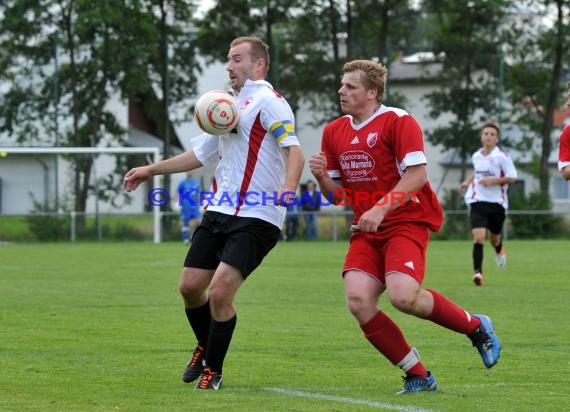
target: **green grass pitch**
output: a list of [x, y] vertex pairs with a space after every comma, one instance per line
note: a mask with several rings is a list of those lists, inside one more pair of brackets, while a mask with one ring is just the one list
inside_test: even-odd
[[177, 284], [186, 248], [177, 243], [152, 244], [143, 243], [0, 244], [0, 410], [5, 411], [361, 411], [558, 411], [567, 409], [570, 384], [569, 258], [570, 241], [507, 241], [508, 265], [503, 271], [495, 267], [493, 250], [485, 245], [485, 286], [477, 288], [471, 283], [471, 244], [466, 241], [433, 241], [428, 251], [428, 273], [424, 286], [437, 289], [473, 313], [489, 313], [504, 347], [497, 367], [487, 370], [467, 338], [433, 324], [396, 312], [383, 297], [379, 304], [399, 323], [411, 344], [417, 347], [425, 363], [438, 379], [439, 392], [400, 396], [393, 394], [402, 386], [401, 373], [370, 347], [345, 307], [340, 270], [347, 246], [346, 242], [280, 243], [241, 289], [237, 296], [238, 324], [225, 365], [223, 388], [217, 392], [201, 392], [181, 381], [181, 373], [195, 343], [183, 312]]

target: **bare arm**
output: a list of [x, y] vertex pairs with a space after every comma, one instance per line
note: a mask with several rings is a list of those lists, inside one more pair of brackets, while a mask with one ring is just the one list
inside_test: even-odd
[[[486, 177], [480, 180], [480, 185], [486, 186], [512, 184], [515, 180], [514, 178], [504, 177]], [[474, 179], [473, 173], [470, 177], [460, 184], [459, 189], [460, 193], [464, 193], [467, 187], [472, 183]]]
[[564, 179], [569, 180], [570, 180], [570, 166], [565, 166], [560, 172], [561, 175]]
[[377, 204], [367, 211], [363, 213], [358, 222], [359, 230], [367, 232], [376, 232], [386, 215], [392, 211], [402, 206], [407, 202], [424, 187], [427, 182], [427, 168], [425, 164], [408, 167], [400, 180], [392, 190], [379, 200]]
[[287, 147], [284, 149], [287, 155], [287, 172], [284, 186], [279, 190], [278, 197], [280, 204], [283, 193], [288, 193], [284, 198], [283, 205], [287, 205], [292, 202], [297, 190], [300, 180], [305, 161], [301, 146], [296, 145]]
[[486, 177], [481, 180], [481, 184], [484, 186], [501, 185], [508, 184], [512, 184], [515, 180], [516, 179], [505, 177]]
[[182, 172], [195, 169], [201, 167], [202, 163], [197, 159], [192, 149], [189, 150], [174, 157], [152, 164], [131, 169], [126, 174], [123, 181], [123, 185], [128, 192], [134, 191], [140, 184], [155, 175], [161, 175]]
[[468, 178], [459, 185], [459, 191], [460, 193], [464, 193], [469, 185], [473, 182], [474, 176], [474, 174], [471, 174]]

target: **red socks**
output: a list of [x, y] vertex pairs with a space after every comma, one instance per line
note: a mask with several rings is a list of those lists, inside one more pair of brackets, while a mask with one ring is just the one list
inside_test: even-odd
[[432, 294], [434, 301], [434, 306], [432, 312], [427, 318], [429, 320], [448, 329], [464, 334], [468, 334], [474, 331], [480, 324], [480, 320], [477, 318], [472, 316], [467, 312], [449, 299], [437, 292], [431, 289], [425, 289]]
[[394, 365], [398, 366], [409, 375], [413, 375], [427, 377], [427, 371], [419, 359], [416, 352], [410, 347], [398, 326], [385, 314], [379, 310], [376, 315], [368, 322], [360, 326], [367, 340]]
[[[422, 363], [416, 350], [409, 345], [399, 327], [382, 311], [378, 311], [376, 315], [368, 322], [360, 326], [367, 340], [394, 365], [399, 367], [409, 375], [427, 377], [427, 371]], [[432, 312], [427, 319], [446, 328], [462, 334], [469, 334], [480, 326], [480, 320], [467, 312], [449, 299], [434, 290], [428, 289], [426, 290], [433, 295], [434, 305]]]

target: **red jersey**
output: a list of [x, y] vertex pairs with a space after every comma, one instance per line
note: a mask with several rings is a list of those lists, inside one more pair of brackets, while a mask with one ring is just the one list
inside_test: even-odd
[[[355, 221], [395, 187], [408, 166], [427, 164], [424, 150], [423, 133], [417, 121], [404, 110], [381, 105], [371, 117], [362, 123], [354, 124], [351, 116], [343, 116], [326, 125], [323, 132], [322, 149], [326, 156], [328, 173], [333, 179], [340, 178], [344, 189], [348, 189], [351, 197], [346, 201], [350, 202], [355, 215]], [[387, 214], [379, 228], [391, 227], [401, 222], [417, 223], [427, 225], [433, 232], [440, 229], [443, 219], [443, 213], [437, 198], [428, 182], [424, 187], [405, 204]]]
[[565, 167], [570, 165], [570, 125], [567, 125], [563, 130], [560, 137], [559, 148], [559, 152], [558, 167], [560, 171]]

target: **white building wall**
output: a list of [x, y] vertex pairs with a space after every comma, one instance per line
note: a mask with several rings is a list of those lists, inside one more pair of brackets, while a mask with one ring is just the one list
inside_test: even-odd
[[[32, 209], [32, 195], [38, 202], [43, 203], [50, 192], [53, 192], [53, 183], [49, 181], [50, 172], [53, 168], [53, 160], [48, 157], [39, 157], [19, 155], [9, 155], [4, 157], [0, 157], [0, 173], [1, 187], [0, 214], [24, 214], [29, 213]], [[44, 168], [41, 162], [45, 164]]]

